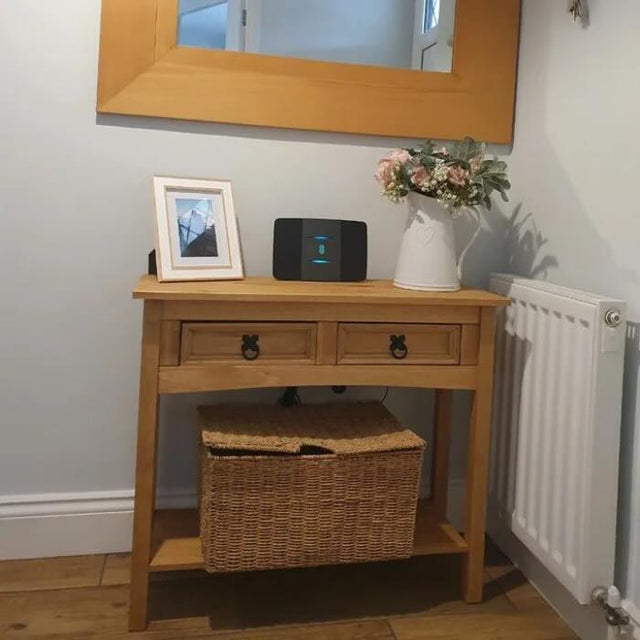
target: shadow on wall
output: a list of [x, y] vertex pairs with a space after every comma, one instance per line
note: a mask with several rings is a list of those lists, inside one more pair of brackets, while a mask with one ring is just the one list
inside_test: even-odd
[[[638, 581], [638, 576], [634, 576], [630, 557], [633, 544], [634, 527], [638, 527], [639, 514], [634, 514], [634, 495], [640, 488], [634, 485], [634, 454], [638, 448], [638, 440], [640, 433], [637, 429], [638, 391], [640, 364], [640, 323], [627, 322], [623, 395], [619, 482], [617, 550], [615, 583], [621, 587], [625, 596], [630, 597], [637, 594], [630, 593], [634, 587], [638, 589], [640, 584], [631, 584]], [[640, 534], [635, 530], [636, 537]], [[638, 473], [636, 461], [635, 468]], [[638, 486], [637, 477], [635, 481]]]
[[548, 238], [544, 237], [537, 228], [532, 212], [522, 215], [522, 202], [515, 207], [515, 208], [507, 223], [507, 234], [506, 243], [508, 255], [507, 272], [531, 278], [546, 278], [549, 270], [559, 266], [557, 258], [549, 254], [543, 254], [543, 249], [548, 242]]
[[[502, 360], [496, 362], [496, 397], [502, 399], [499, 406], [494, 405], [494, 420], [491, 437], [491, 458], [489, 482], [489, 508], [494, 510], [496, 517], [503, 522], [508, 522], [516, 507], [517, 467], [520, 419], [522, 392], [525, 372], [533, 349], [532, 342], [518, 334], [514, 314], [507, 324], [509, 332], [498, 337], [498, 345], [502, 346]], [[506, 313], [504, 309], [499, 313]]]
[[[538, 230], [532, 213], [522, 214], [523, 204], [519, 202], [510, 214], [506, 214], [497, 207], [483, 214], [484, 221], [482, 231], [471, 248], [464, 266], [464, 284], [473, 287], [488, 288], [489, 278], [492, 272], [502, 272], [530, 278], [546, 279], [549, 271], [560, 266], [557, 257], [545, 252], [548, 239]], [[456, 221], [456, 234], [461, 246], [467, 242], [473, 232], [473, 225], [468, 218], [462, 218]]]
[[408, 146], [415, 143], [414, 139], [402, 138], [384, 138], [366, 135], [266, 127], [235, 124], [154, 118], [148, 117], [105, 114], [97, 113], [95, 120], [96, 126], [156, 130], [171, 132], [237, 138], [257, 139], [269, 142], [304, 142], [318, 144], [369, 147], [387, 147], [391, 148]]

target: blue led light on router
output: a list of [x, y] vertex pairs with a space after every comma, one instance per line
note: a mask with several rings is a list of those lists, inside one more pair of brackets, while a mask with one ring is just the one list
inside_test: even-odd
[[330, 236], [320, 235], [316, 235], [318, 236], [313, 236], [313, 239], [321, 241], [325, 241], [331, 238], [328, 237]]
[[310, 261], [315, 264], [330, 264], [331, 262], [330, 260], [322, 259], [314, 259]]

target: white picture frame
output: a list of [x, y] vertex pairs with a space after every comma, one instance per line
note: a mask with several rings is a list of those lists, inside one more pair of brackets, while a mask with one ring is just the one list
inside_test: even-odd
[[184, 281], [244, 279], [244, 272], [239, 237], [230, 181], [161, 177], [154, 177], [157, 276], [159, 281]]

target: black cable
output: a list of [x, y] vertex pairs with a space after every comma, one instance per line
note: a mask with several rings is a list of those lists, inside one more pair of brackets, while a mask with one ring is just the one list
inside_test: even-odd
[[287, 387], [279, 399], [278, 402], [279, 405], [285, 407], [290, 407], [296, 405], [300, 405], [301, 403], [298, 393], [297, 387]]
[[385, 392], [383, 396], [379, 402], [379, 404], [383, 404], [385, 401], [388, 395], [390, 387], [387, 386]]

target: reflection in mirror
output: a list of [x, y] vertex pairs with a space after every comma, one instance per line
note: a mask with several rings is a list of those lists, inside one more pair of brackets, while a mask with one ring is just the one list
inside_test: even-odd
[[179, 11], [177, 43], [181, 46], [200, 47], [326, 61], [443, 72], [451, 72], [455, 10], [455, 0], [179, 0]]

